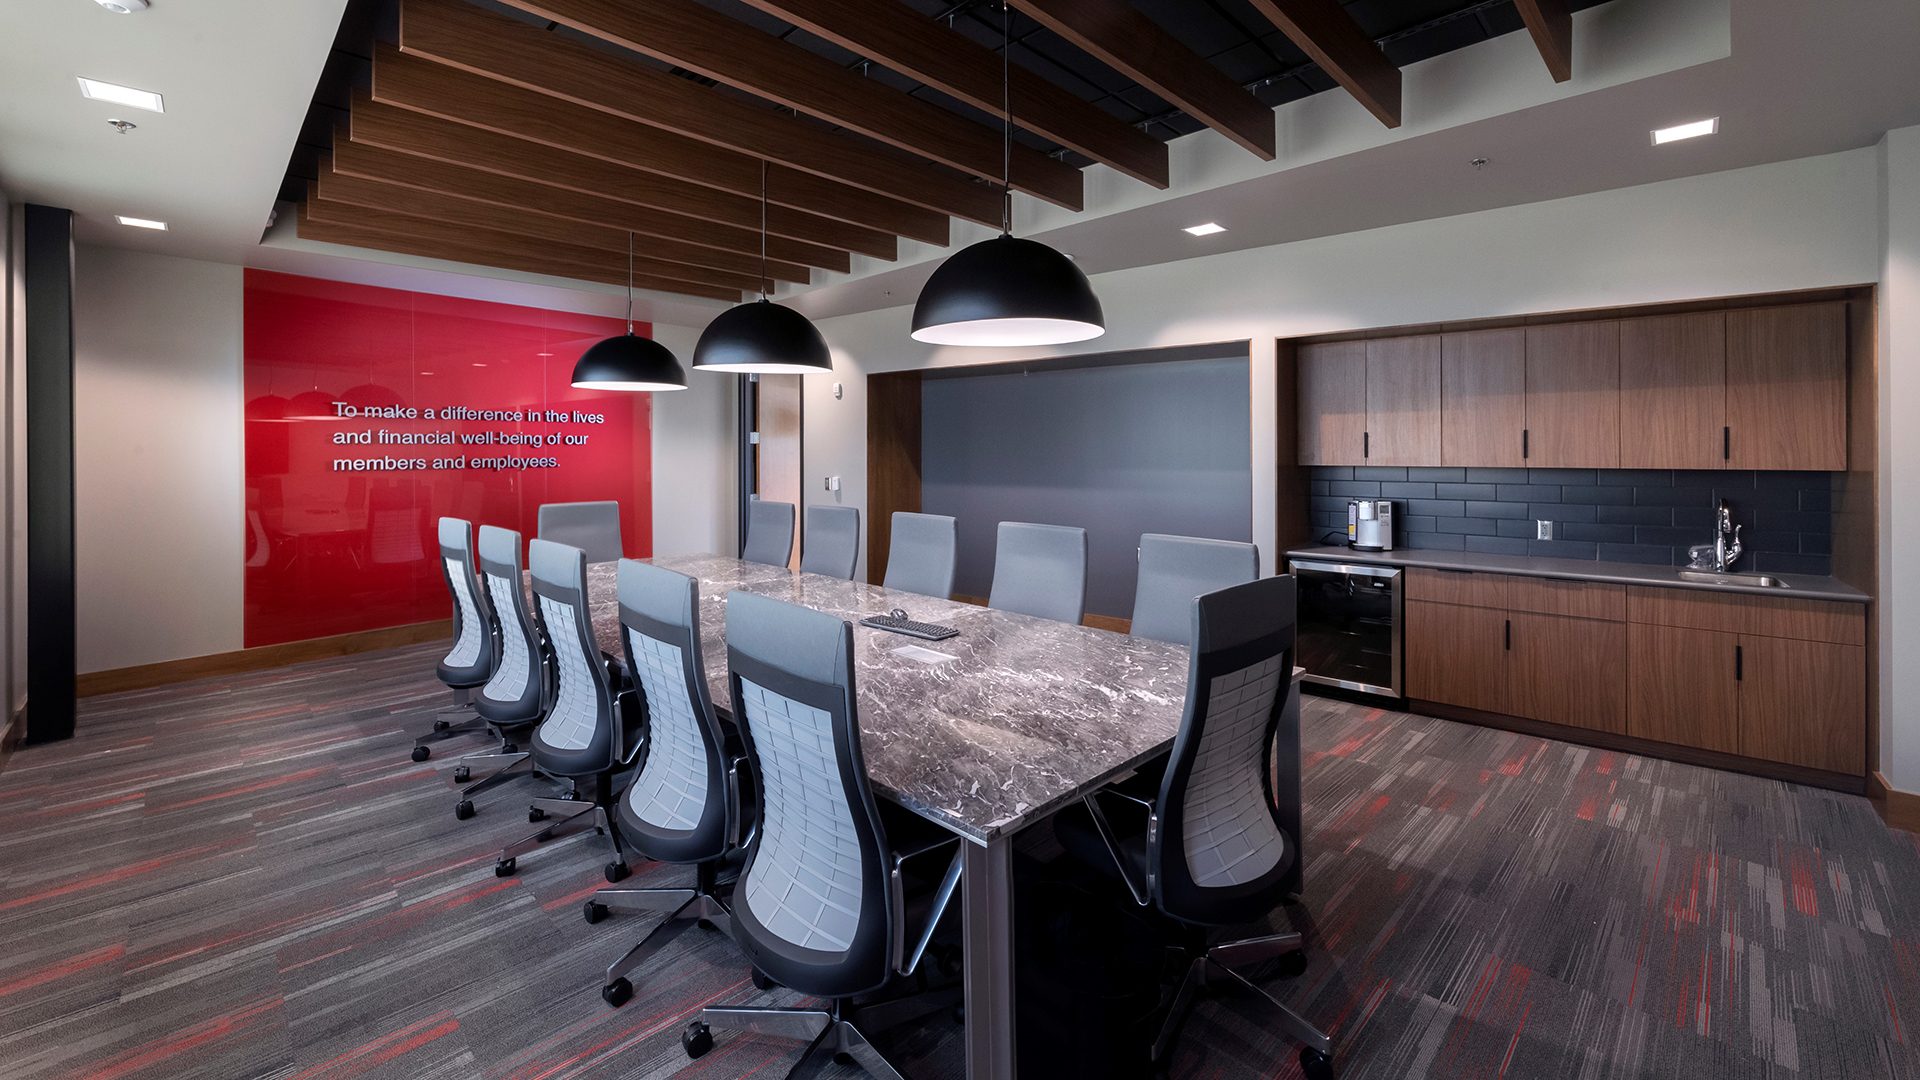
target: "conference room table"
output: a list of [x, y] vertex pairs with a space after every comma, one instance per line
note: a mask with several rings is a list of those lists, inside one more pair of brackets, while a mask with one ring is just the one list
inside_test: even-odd
[[[862, 751], [874, 790], [961, 837], [966, 1076], [1010, 1080], [1015, 1074], [1012, 842], [1021, 830], [1168, 750], [1181, 722], [1186, 692], [1187, 650], [1156, 641], [717, 555], [687, 555], [645, 560], [699, 580], [702, 650], [711, 699], [724, 712], [731, 707], [725, 640], [725, 599], [737, 589], [838, 615], [855, 625], [855, 678]], [[1275, 760], [1274, 793], [1283, 825], [1292, 837], [1300, 837], [1299, 700], [1297, 671], [1283, 714]], [[587, 584], [595, 639], [605, 653], [624, 660], [617, 596], [617, 562], [590, 563]], [[958, 636], [930, 642], [859, 626], [859, 619], [899, 608], [915, 620], [956, 627]], [[1299, 891], [1302, 858], [1296, 857], [1290, 891]]]

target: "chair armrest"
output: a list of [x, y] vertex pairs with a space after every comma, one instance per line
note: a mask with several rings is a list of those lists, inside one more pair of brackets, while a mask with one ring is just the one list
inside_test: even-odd
[[[960, 882], [964, 853], [958, 848], [962, 841], [956, 835], [922, 842], [907, 849], [894, 852], [890, 884], [893, 928], [891, 966], [899, 975], [908, 976], [915, 972], [941, 921]], [[933, 904], [910, 952], [906, 947], [904, 865], [909, 859], [950, 847], [954, 849], [947, 868], [935, 893]]]
[[727, 767], [727, 799], [725, 832], [727, 845], [731, 848], [738, 848], [743, 842], [744, 809], [741, 799], [741, 779], [748, 767], [747, 758], [737, 755], [730, 758]]

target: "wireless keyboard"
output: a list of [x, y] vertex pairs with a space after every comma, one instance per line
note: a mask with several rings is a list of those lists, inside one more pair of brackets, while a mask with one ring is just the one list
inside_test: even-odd
[[908, 618], [904, 609], [894, 609], [890, 614], [870, 616], [861, 620], [861, 625], [872, 628], [923, 639], [936, 641], [956, 636], [960, 631], [953, 627], [914, 621]]

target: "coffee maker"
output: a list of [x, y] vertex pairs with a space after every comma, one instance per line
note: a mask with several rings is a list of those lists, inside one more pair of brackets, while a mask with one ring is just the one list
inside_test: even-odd
[[1377, 499], [1351, 499], [1348, 504], [1347, 519], [1347, 547], [1361, 551], [1389, 551], [1393, 549], [1393, 504], [1391, 500]]

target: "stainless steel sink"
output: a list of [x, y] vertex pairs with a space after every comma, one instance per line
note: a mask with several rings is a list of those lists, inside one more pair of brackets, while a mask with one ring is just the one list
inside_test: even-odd
[[1774, 576], [1761, 574], [1723, 573], [1704, 571], [1683, 570], [1678, 572], [1678, 577], [1685, 581], [1727, 586], [1739, 586], [1786, 589], [1791, 587]]

